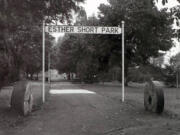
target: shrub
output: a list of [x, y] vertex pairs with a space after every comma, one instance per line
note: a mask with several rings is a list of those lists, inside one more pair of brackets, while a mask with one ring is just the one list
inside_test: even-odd
[[158, 67], [154, 67], [153, 65], [148, 65], [146, 66], [134, 67], [129, 69], [128, 80], [130, 81], [142, 83], [146, 81], [151, 78], [153, 78], [155, 80], [164, 81], [164, 76], [163, 71], [162, 69]]

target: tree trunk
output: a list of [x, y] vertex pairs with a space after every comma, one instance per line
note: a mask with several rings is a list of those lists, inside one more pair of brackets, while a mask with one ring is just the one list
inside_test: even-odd
[[70, 77], [70, 73], [67, 73], [67, 79], [70, 80], [71, 78]]
[[26, 77], [28, 80], [28, 72], [26, 72]]
[[33, 74], [30, 74], [30, 79], [33, 80]]
[[40, 74], [36, 73], [36, 80], [39, 80], [39, 75]]

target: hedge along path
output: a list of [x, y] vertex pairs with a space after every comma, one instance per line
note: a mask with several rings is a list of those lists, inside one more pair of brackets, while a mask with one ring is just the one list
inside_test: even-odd
[[14, 87], [11, 98], [11, 107], [21, 114], [22, 115], [26, 116], [32, 112], [33, 106], [33, 98], [32, 89], [31, 91], [32, 84], [30, 82], [26, 81], [19, 81], [21, 82], [17, 82], [14, 86]]
[[164, 108], [164, 93], [162, 88], [157, 86], [153, 81], [149, 80], [145, 86], [144, 91], [144, 106], [146, 111], [148, 111], [160, 114], [163, 112]]

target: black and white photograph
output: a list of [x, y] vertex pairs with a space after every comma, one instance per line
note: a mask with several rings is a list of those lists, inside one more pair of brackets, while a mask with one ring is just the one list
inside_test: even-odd
[[0, 135], [180, 135], [180, 0], [0, 0]]

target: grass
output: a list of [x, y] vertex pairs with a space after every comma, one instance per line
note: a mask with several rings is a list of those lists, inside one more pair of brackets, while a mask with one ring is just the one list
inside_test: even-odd
[[[40, 82], [31, 82], [31, 89], [33, 94], [34, 104], [35, 109], [37, 109], [37, 107], [39, 108], [42, 104], [42, 83]], [[13, 90], [13, 86], [9, 86], [9, 87], [2, 88], [2, 89], [0, 93], [0, 108], [5, 108], [10, 107], [11, 97], [11, 95]], [[46, 97], [48, 97], [49, 93], [49, 86], [47, 83], [45, 86]]]
[[[91, 90], [96, 92], [107, 97], [112, 98], [115, 100], [117, 100], [121, 101], [121, 97], [122, 95], [121, 90], [122, 92], [121, 85], [114, 84], [116, 85], [109, 84], [105, 83], [107, 84], [98, 84], [88, 85], [84, 84], [79, 86], [85, 89]], [[166, 112], [170, 112], [174, 114], [180, 114], [180, 89], [174, 88], [163, 88], [164, 92], [165, 104], [165, 110]], [[125, 101], [129, 101], [138, 106], [142, 108], [144, 108], [144, 84], [142, 85], [134, 85], [134, 84], [127, 87], [125, 87]]]
[[[108, 97], [112, 98], [116, 100], [121, 100], [121, 85], [117, 84], [105, 83], [106, 84], [86, 84], [80, 85], [82, 84], [76, 84], [76, 86], [90, 90], [94, 91]], [[180, 89], [172, 88], [162, 88], [164, 89], [165, 103], [165, 111], [172, 112], [176, 114], [179, 114], [180, 112]], [[144, 93], [143, 88], [144, 85], [136, 85], [132, 84], [134, 85], [125, 88], [125, 101], [131, 101], [136, 104], [143, 108]], [[31, 89], [33, 93], [34, 99], [34, 103], [35, 109], [39, 109], [40, 106], [41, 108], [42, 102], [42, 83], [40, 82], [31, 82], [32, 86]], [[11, 95], [13, 88], [12, 86], [3, 88], [1, 92], [0, 93], [0, 110], [2, 110], [4, 108], [10, 107]], [[48, 98], [50, 86], [47, 84], [45, 85], [46, 93], [46, 98]]]

